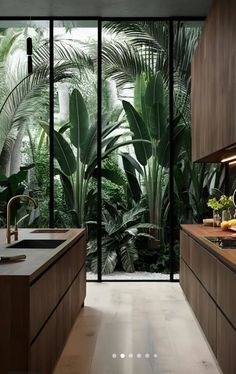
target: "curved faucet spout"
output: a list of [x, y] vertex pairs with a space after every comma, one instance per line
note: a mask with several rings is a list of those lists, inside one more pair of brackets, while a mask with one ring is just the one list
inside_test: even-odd
[[14, 201], [18, 199], [27, 199], [33, 202], [34, 206], [34, 208], [37, 208], [37, 204], [35, 200], [31, 197], [27, 195], [17, 195], [15, 196], [14, 196], [8, 201], [7, 206], [7, 229], [6, 233], [7, 243], [9, 244], [11, 241], [11, 235], [14, 235], [14, 239], [17, 240], [18, 240], [18, 230], [17, 225], [14, 230], [15, 231], [11, 231], [10, 224], [10, 212], [11, 206]]

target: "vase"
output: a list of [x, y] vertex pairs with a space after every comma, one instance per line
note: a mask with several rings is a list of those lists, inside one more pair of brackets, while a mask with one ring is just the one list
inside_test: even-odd
[[218, 211], [213, 211], [213, 226], [216, 227], [220, 226], [221, 221], [221, 217]]
[[231, 214], [229, 209], [225, 209], [227, 210], [223, 210], [222, 213], [222, 222], [225, 221], [227, 221], [231, 219]]

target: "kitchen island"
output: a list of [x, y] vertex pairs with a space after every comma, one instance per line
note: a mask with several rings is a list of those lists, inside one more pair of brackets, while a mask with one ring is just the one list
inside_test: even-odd
[[223, 231], [219, 228], [208, 227], [201, 225], [181, 225], [180, 240], [180, 284], [191, 307], [213, 351], [224, 374], [236, 374], [236, 300], [235, 296], [236, 282], [236, 249], [224, 249], [208, 240], [207, 237], [224, 237], [228, 238], [232, 237], [233, 232], [229, 231]]
[[[84, 303], [86, 287], [85, 254], [86, 250], [85, 229], [37, 230], [29, 229], [19, 229], [19, 240], [28, 240], [33, 243], [36, 241], [45, 243], [43, 248], [9, 248], [5, 241], [5, 230], [0, 230], [0, 256], [12, 256], [22, 254], [26, 254], [26, 260], [8, 263], [0, 262], [0, 321], [1, 337], [0, 342], [1, 374], [18, 372], [43, 374], [52, 372], [56, 362], [63, 348], [67, 337], [80, 310]], [[58, 245], [54, 248], [50, 248], [50, 241], [58, 241]], [[13, 245], [18, 242], [12, 242]]]

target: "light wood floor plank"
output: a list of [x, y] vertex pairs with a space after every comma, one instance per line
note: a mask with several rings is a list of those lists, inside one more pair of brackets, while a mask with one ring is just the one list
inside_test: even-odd
[[[186, 300], [178, 283], [120, 283], [87, 283], [87, 295], [85, 306], [77, 320], [69, 337], [67, 343], [55, 369], [54, 374], [200, 374], [217, 374], [221, 372], [194, 316]], [[122, 353], [125, 357], [121, 358]]]

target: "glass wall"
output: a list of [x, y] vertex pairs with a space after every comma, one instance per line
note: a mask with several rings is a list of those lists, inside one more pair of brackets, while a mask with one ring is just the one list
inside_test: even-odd
[[[87, 263], [88, 269], [96, 273], [97, 269], [97, 180], [95, 176], [97, 165], [97, 39], [97, 21], [74, 21], [54, 21], [54, 28], [54, 158], [54, 221], [56, 227], [86, 227], [88, 243], [88, 258]], [[86, 278], [90, 278], [89, 271]]]
[[103, 22], [103, 46], [102, 50], [103, 84], [102, 88], [103, 100], [103, 121], [102, 126], [104, 134], [102, 152], [103, 156], [102, 175], [102, 214], [103, 220], [102, 235], [102, 259], [103, 279], [146, 280], [169, 279], [168, 212], [169, 166], [168, 79], [168, 22], [138, 21]]
[[37, 200], [40, 206], [41, 213], [35, 222], [32, 222], [31, 205], [25, 200], [17, 201], [13, 206], [11, 217], [13, 224], [17, 222], [19, 227], [35, 226], [44, 227], [48, 225], [49, 175], [49, 151], [48, 142], [42, 125], [48, 122], [48, 107], [49, 97], [48, 93], [49, 77], [48, 21], [6, 21], [0, 20], [0, 27], [0, 125], [0, 195], [1, 227], [6, 225], [6, 204], [11, 197], [18, 194], [29, 194]]
[[[49, 154], [50, 125], [49, 120], [49, 76], [49, 21], [1, 21], [0, 23], [0, 111], [0, 225], [5, 227], [6, 215], [6, 204], [11, 196], [21, 193], [30, 194], [39, 201], [40, 216], [33, 223], [30, 215], [30, 206], [24, 202], [16, 204], [13, 219], [23, 226], [47, 227], [49, 223], [49, 197], [53, 187], [49, 185], [50, 161], [54, 157], [53, 189], [54, 195], [54, 227], [85, 227], [87, 238], [87, 279], [98, 279], [98, 257], [102, 259], [102, 279], [107, 280], [169, 280], [172, 271], [178, 279], [179, 261], [179, 229], [181, 223], [200, 223], [209, 213], [206, 204], [212, 189], [216, 187], [221, 189], [224, 178], [222, 166], [213, 164], [191, 163], [191, 107], [190, 102], [191, 80], [191, 59], [199, 39], [202, 26], [201, 22], [161, 21], [145, 20], [103, 21], [101, 35], [98, 35], [98, 22], [90, 20], [53, 20], [54, 94], [54, 154]], [[102, 225], [98, 227], [98, 195], [97, 182], [101, 177], [102, 211]], [[98, 93], [102, 95], [101, 119], [97, 112]], [[98, 66], [102, 65], [101, 88], [98, 84]], [[32, 43], [32, 53], [26, 46], [27, 37]], [[173, 39], [173, 58], [170, 62], [170, 48]], [[101, 126], [101, 139], [97, 139], [97, 131]], [[101, 171], [98, 164], [98, 154], [102, 159]], [[172, 73], [174, 81], [173, 91], [170, 86]], [[101, 236], [101, 254], [97, 240]], [[171, 246], [172, 238], [174, 243], [173, 256]], [[173, 185], [174, 195], [169, 195]], [[172, 22], [174, 33], [170, 35]], [[169, 107], [173, 93], [173, 105]], [[173, 120], [170, 124], [170, 116], [173, 112]], [[96, 150], [100, 142], [101, 149]], [[170, 75], [170, 65], [173, 69]]]

